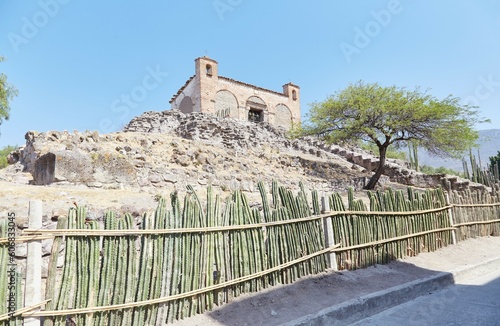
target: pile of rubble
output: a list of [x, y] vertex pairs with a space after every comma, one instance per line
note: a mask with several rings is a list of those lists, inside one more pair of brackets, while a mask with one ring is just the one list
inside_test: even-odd
[[258, 124], [218, 118], [207, 114], [196, 114], [186, 115], [173, 111], [148, 112], [132, 120], [122, 132], [101, 135], [96, 132], [82, 132], [52, 131], [40, 133], [30, 130], [26, 135], [26, 145], [17, 152], [11, 154], [11, 161], [33, 176], [32, 183], [37, 185], [60, 184], [71, 184], [110, 189], [135, 187], [146, 188], [170, 187], [184, 189], [187, 184], [203, 187], [209, 184], [225, 190], [239, 189], [253, 193], [257, 181], [269, 182], [274, 180], [291, 187], [297, 187], [300, 181], [310, 188], [327, 191], [342, 190], [352, 185], [358, 189], [364, 186], [364, 180], [370, 173], [334, 154], [315, 148], [307, 142], [288, 140], [284, 131], [263, 123]]
[[[349, 149], [336, 145], [329, 145], [313, 137], [291, 140], [284, 130], [263, 122], [258, 123], [242, 121], [201, 113], [184, 114], [177, 111], [167, 111], [159, 112], [149, 111], [135, 118], [120, 132], [102, 135], [88, 131], [82, 132], [52, 131], [41, 133], [31, 131], [26, 134], [26, 145], [18, 151], [11, 154], [9, 161], [32, 175], [32, 183], [37, 185], [60, 184], [76, 184], [91, 187], [112, 189], [133, 187], [146, 188], [170, 187], [184, 189], [187, 184], [204, 187], [209, 184], [225, 190], [239, 189], [253, 193], [257, 181], [269, 182], [274, 180], [294, 188], [301, 182], [311, 188], [326, 192], [344, 190], [348, 187], [362, 188], [378, 164], [378, 158], [359, 149]], [[404, 162], [390, 161], [386, 166], [381, 184], [390, 181], [421, 187], [434, 187], [453, 183], [454, 188], [461, 190], [471, 185], [467, 182], [448, 178], [442, 175], [430, 176], [411, 170], [404, 166]]]

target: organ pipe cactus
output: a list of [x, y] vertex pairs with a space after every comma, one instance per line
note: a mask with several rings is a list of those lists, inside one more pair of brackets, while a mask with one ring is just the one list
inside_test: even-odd
[[[192, 187], [182, 200], [176, 192], [171, 195], [169, 206], [162, 197], [155, 212], [143, 214], [141, 229], [200, 228], [285, 221], [299, 219], [294, 223], [269, 225], [246, 229], [129, 236], [65, 236], [65, 258], [60, 283], [51, 270], [48, 284], [59, 284], [53, 294], [53, 309], [60, 309], [111, 305], [146, 300], [188, 292], [264, 271], [325, 249], [321, 219], [299, 221], [303, 218], [320, 212], [318, 195], [316, 191], [308, 192], [302, 184], [296, 196], [292, 191], [273, 182], [271, 186], [271, 202], [263, 183], [257, 184], [262, 200], [262, 210], [250, 204], [244, 193], [238, 190], [233, 192], [223, 205], [219, 196], [214, 196], [212, 188], [207, 189], [206, 203], [202, 203]], [[383, 214], [388, 211], [414, 211], [443, 207], [446, 203], [443, 191], [439, 189], [422, 192], [409, 188], [406, 195], [401, 191], [368, 192], [370, 212], [363, 201], [355, 199], [353, 189], [349, 191], [346, 205], [339, 194], [329, 195], [331, 212], [343, 212], [348, 208], [353, 212], [332, 216], [334, 241], [344, 247], [359, 245], [419, 232], [450, 226], [449, 218], [446, 211], [400, 216]], [[259, 290], [269, 285], [292, 282], [305, 275], [323, 272], [326, 267], [326, 256], [320, 255], [311, 259], [223, 289], [171, 301], [161, 305], [146, 305], [134, 308], [88, 314], [54, 318], [55, 325], [64, 325], [68, 317], [82, 325], [154, 325], [169, 322], [202, 312], [230, 299], [230, 291], [234, 295]], [[386, 243], [339, 252], [337, 256], [339, 267], [351, 269], [388, 262], [393, 259], [416, 254], [424, 250], [433, 250], [450, 243], [450, 231], [446, 230]], [[498, 218], [500, 207], [456, 209], [453, 214], [459, 222]], [[105, 230], [135, 229], [134, 218], [129, 214], [118, 216], [112, 212], [107, 212], [104, 219]], [[70, 229], [99, 229], [98, 222], [86, 220], [85, 208], [69, 211], [67, 223]], [[462, 228], [464, 237], [499, 233], [500, 222], [492, 225]], [[468, 194], [466, 203], [498, 202], [498, 197]], [[58, 251], [57, 239], [63, 245], [62, 238], [56, 238], [54, 250]], [[453, 202], [459, 202], [458, 195], [452, 194]], [[0, 246], [0, 260], [5, 249]], [[51, 260], [50, 269], [54, 269], [55, 263]], [[61, 226], [66, 222], [62, 217]]]
[[[56, 302], [56, 290], [57, 268], [57, 262], [59, 258], [59, 254], [61, 250], [61, 246], [63, 241], [62, 237], [56, 237], [53, 242], [50, 259], [47, 278], [46, 291], [45, 299], [51, 300], [46, 304], [46, 310], [52, 310], [54, 307]], [[68, 220], [63, 216], [59, 216], [57, 224], [57, 229], [66, 229]], [[46, 317], [44, 321], [44, 326], [53, 326], [53, 318]]]

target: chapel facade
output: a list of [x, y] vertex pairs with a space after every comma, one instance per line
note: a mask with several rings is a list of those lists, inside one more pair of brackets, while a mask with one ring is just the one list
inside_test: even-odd
[[283, 92], [278, 92], [218, 75], [218, 62], [205, 56], [195, 59], [195, 73], [178, 91], [170, 100], [171, 108], [185, 113], [198, 112], [210, 113], [222, 117], [229, 117], [241, 120], [257, 122], [264, 121], [276, 126], [280, 126], [289, 130], [293, 124], [300, 122], [300, 87], [289, 82], [283, 86]]

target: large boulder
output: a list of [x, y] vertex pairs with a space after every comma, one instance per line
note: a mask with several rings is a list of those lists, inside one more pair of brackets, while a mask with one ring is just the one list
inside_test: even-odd
[[103, 140], [96, 132], [72, 133], [54, 131], [43, 133], [29, 131], [26, 135], [26, 145], [17, 152], [12, 154], [24, 167], [24, 171], [31, 173], [33, 178], [32, 183], [36, 185], [48, 185], [53, 183], [62, 182], [95, 186], [107, 185], [117, 187], [121, 185], [137, 185], [137, 173], [131, 162], [121, 152], [104, 148], [97, 143]]
[[38, 185], [47, 185], [56, 182], [68, 182], [78, 184], [94, 185], [113, 184], [121, 184], [134, 185], [137, 181], [136, 171], [129, 161], [118, 154], [110, 152], [94, 152], [88, 153], [78, 150], [70, 151], [61, 151], [47, 152], [40, 156], [35, 160], [33, 173], [33, 184]]

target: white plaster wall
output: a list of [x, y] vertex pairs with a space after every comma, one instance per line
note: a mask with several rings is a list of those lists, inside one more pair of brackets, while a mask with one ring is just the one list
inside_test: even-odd
[[179, 109], [181, 103], [185, 96], [189, 96], [191, 99], [193, 103], [193, 112], [200, 112], [200, 96], [196, 86], [197, 82], [197, 78], [195, 76], [184, 89], [181, 93], [171, 104], [171, 108], [174, 109]]

